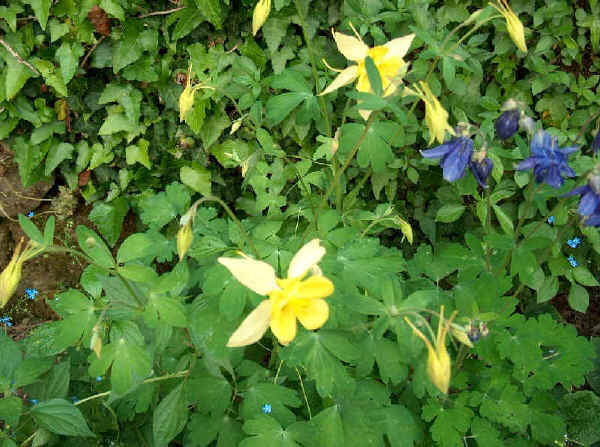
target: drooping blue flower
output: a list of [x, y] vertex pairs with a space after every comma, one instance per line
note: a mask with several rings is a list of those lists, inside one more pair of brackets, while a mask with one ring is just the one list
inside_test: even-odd
[[29, 299], [34, 300], [38, 293], [38, 290], [34, 288], [26, 288], [25, 291]]
[[579, 149], [578, 146], [572, 146], [561, 149], [558, 145], [557, 139], [543, 130], [541, 130], [535, 133], [531, 142], [531, 156], [518, 164], [516, 170], [523, 170], [532, 169], [537, 183], [544, 182], [550, 186], [557, 189], [563, 186], [564, 181], [563, 177], [575, 177], [575, 172], [568, 166], [568, 155]]
[[26, 216], [29, 218], [30, 218], [34, 216], [34, 212], [33, 211], [29, 211]]
[[578, 207], [578, 213], [584, 217], [584, 224], [587, 226], [600, 226], [600, 175], [594, 174], [590, 176], [586, 185], [578, 187], [563, 195], [566, 196], [581, 195]]
[[272, 406], [270, 404], [266, 403], [261, 408], [262, 412], [266, 414], [271, 414], [272, 410]]
[[576, 248], [580, 245], [581, 241], [582, 240], [578, 237], [573, 237], [575, 238], [569, 239], [567, 241], [567, 245], [568, 245], [572, 248]]
[[600, 130], [599, 130], [596, 135], [592, 143], [591, 148], [593, 153], [596, 154], [600, 148]]
[[443, 170], [443, 177], [448, 181], [453, 182], [463, 177], [467, 166], [471, 160], [473, 152], [473, 142], [470, 138], [464, 137], [456, 137], [443, 144], [434, 148], [427, 150], [421, 150], [421, 154], [426, 158], [441, 158], [440, 165]]
[[487, 185], [486, 182], [493, 168], [493, 163], [491, 159], [484, 155], [484, 158], [479, 162], [477, 155], [474, 160], [469, 161], [469, 167], [475, 178], [482, 187], [486, 189]]
[[517, 109], [512, 109], [506, 111], [502, 113], [495, 123], [496, 134], [500, 139], [504, 140], [509, 138], [515, 134], [518, 131], [519, 127], [520, 111]]
[[553, 225], [555, 221], [555, 217], [553, 216], [549, 216], [547, 220], [548, 224]]

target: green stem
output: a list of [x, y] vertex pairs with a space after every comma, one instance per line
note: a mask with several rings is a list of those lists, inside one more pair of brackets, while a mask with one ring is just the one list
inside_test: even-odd
[[[489, 186], [486, 190], [487, 208], [485, 227], [486, 235], [489, 236], [491, 229], [491, 192]], [[486, 268], [489, 273], [491, 273], [491, 251], [489, 246], [486, 242], [485, 248], [486, 264]]]
[[[312, 73], [315, 84], [317, 95], [320, 93], [318, 73], [317, 71], [316, 62], [311, 40], [308, 35], [306, 28], [305, 17], [304, 12], [298, 0], [293, 0], [299, 17], [304, 39], [306, 44], [311, 64]], [[324, 97], [319, 95], [318, 98], [322, 115], [325, 122], [326, 133], [328, 137], [331, 137], [331, 132], [330, 121]]]
[[339, 180], [341, 176], [347, 169], [354, 158], [360, 146], [366, 137], [367, 134], [372, 125], [377, 114], [377, 110], [370, 115], [370, 116], [362, 132], [342, 167], [336, 171], [333, 181], [329, 186], [322, 198], [322, 199], [317, 209], [313, 219], [306, 228], [301, 239], [301, 245], [304, 242], [313, 225], [317, 225], [318, 218], [321, 212], [327, 203], [329, 197]]

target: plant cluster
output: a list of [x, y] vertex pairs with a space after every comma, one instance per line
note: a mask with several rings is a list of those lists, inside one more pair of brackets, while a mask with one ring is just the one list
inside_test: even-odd
[[[585, 313], [596, 290], [600, 249], [600, 149], [598, 80], [599, 6], [595, 0], [575, 9], [568, 1], [465, 1], [187, 0], [183, 2], [127, 0], [14, 0], [0, 8], [0, 137], [12, 147], [24, 187], [56, 175], [94, 206], [89, 217], [98, 230], [77, 226], [77, 248], [54, 243], [54, 217], [46, 220], [43, 232], [24, 214], [18, 220], [29, 241], [20, 243], [0, 276], [0, 308], [8, 308], [10, 298], [37, 300], [36, 288], [14, 298], [23, 264], [36, 255], [67, 252], [87, 263], [78, 288], [65, 290], [46, 302], [60, 318], [38, 326], [19, 342], [0, 333], [0, 447], [56, 445], [238, 446], [497, 446], [590, 445], [600, 440], [594, 417], [600, 409], [599, 367], [593, 343], [559, 320], [549, 301], [563, 294], [573, 309]], [[117, 245], [128, 212], [136, 214], [138, 228]], [[6, 315], [0, 325], [13, 324]]]

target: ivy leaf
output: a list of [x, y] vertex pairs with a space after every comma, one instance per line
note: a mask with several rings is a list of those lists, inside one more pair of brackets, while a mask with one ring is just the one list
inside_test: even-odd
[[217, 30], [222, 30], [222, 23], [220, 1], [218, 0], [195, 0], [198, 10], [202, 12], [202, 13], [210, 23], [214, 25]]
[[138, 60], [142, 55], [143, 49], [139, 41], [139, 36], [143, 30], [143, 26], [142, 21], [132, 19], [124, 22], [124, 28], [123, 33], [113, 52], [113, 70], [115, 74], [122, 70], [126, 66]]
[[12, 100], [22, 88], [29, 78], [36, 76], [36, 74], [30, 69], [18, 61], [11, 55], [7, 54], [4, 58], [7, 65], [5, 73], [6, 75], [4, 86], [7, 100]]
[[72, 158], [72, 154], [75, 149], [73, 145], [69, 143], [61, 142], [60, 144], [51, 146], [49, 150], [45, 165], [45, 175], [48, 176], [55, 170], [62, 161]]
[[140, 163], [141, 164], [148, 169], [151, 169], [152, 165], [149, 159], [148, 152], [149, 142], [141, 137], [134, 145], [127, 146], [126, 151], [126, 161], [128, 165], [132, 165], [136, 163]]
[[48, 401], [41, 402], [33, 407], [30, 411], [32, 416], [38, 425], [54, 433], [67, 436], [95, 437], [96, 435], [90, 431], [88, 426], [80, 410], [71, 403], [62, 399], [52, 399]]
[[78, 43], [75, 42], [71, 44], [67, 42], [63, 42], [56, 52], [55, 58], [60, 64], [60, 68], [63, 80], [67, 85], [76, 73], [79, 65], [79, 59], [84, 53], [83, 47]]

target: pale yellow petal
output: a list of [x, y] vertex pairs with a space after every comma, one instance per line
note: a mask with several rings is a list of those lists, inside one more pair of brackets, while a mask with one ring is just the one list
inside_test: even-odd
[[362, 118], [366, 121], [368, 120], [372, 112], [372, 110], [359, 110], [358, 112]]
[[334, 285], [330, 280], [322, 276], [312, 276], [298, 284], [297, 289], [297, 296], [303, 299], [318, 299], [330, 296], [334, 291]]
[[403, 58], [408, 51], [415, 36], [415, 34], [411, 34], [392, 40], [383, 45], [389, 50], [385, 55], [384, 60], [389, 58], [396, 57]]
[[243, 258], [235, 258], [219, 257], [218, 262], [225, 266], [239, 282], [258, 294], [262, 295], [266, 295], [276, 290], [279, 290], [279, 286], [277, 285], [275, 272], [272, 266], [264, 262], [251, 259], [247, 257]]
[[269, 326], [271, 315], [271, 304], [269, 299], [262, 301], [244, 320], [228, 340], [227, 347], [240, 347], [249, 345], [254, 343], [261, 339]]
[[356, 37], [343, 34], [338, 32], [334, 32], [333, 36], [339, 51], [349, 60], [356, 61], [360, 61], [366, 58], [369, 50], [369, 47]]
[[341, 71], [338, 75], [325, 90], [320, 93], [319, 96], [327, 94], [332, 92], [354, 81], [358, 75], [357, 70], [357, 65], [352, 65]]
[[259, 30], [265, 23], [270, 13], [271, 9], [271, 0], [259, 0], [254, 9], [253, 13], [252, 32], [255, 36]]
[[288, 270], [288, 278], [294, 278], [304, 276], [308, 270], [319, 262], [325, 254], [326, 252], [325, 248], [320, 245], [320, 239], [313, 239], [303, 246], [296, 254], [291, 261]]
[[270, 324], [271, 330], [278, 340], [283, 345], [287, 345], [295, 338], [297, 331], [296, 317], [291, 307], [289, 305], [282, 308], [278, 315], [273, 315]]
[[323, 299], [313, 299], [311, 300], [304, 300], [300, 303], [297, 301], [292, 305], [297, 318], [304, 327], [309, 330], [314, 330], [323, 326], [329, 317], [329, 306]]

